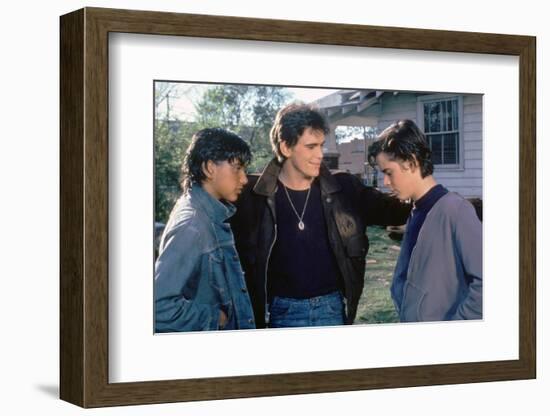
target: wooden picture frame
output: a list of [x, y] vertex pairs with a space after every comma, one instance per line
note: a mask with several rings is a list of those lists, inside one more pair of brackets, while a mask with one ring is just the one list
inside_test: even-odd
[[[458, 32], [230, 17], [92, 8], [85, 8], [63, 16], [60, 20], [61, 111], [60, 222], [60, 398], [83, 407], [90, 407], [345, 391], [370, 389], [536, 378], [536, 157], [535, 136], [536, 114], [536, 41], [534, 37], [510, 35]], [[245, 376], [120, 383], [109, 383], [108, 372], [108, 142], [108, 36], [110, 32], [283, 42], [508, 55], [519, 57], [520, 80], [519, 103], [520, 218], [519, 289], [519, 360], [427, 365]]]

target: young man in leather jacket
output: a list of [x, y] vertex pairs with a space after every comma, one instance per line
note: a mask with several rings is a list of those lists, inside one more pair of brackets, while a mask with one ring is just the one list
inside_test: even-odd
[[292, 104], [280, 110], [271, 131], [271, 142], [275, 157], [267, 166], [261, 175], [251, 175], [237, 202], [237, 213], [231, 220], [237, 249], [244, 272], [257, 327], [296, 327], [351, 324], [356, 316], [358, 301], [364, 287], [365, 259], [368, 250], [367, 225], [400, 225], [405, 223], [410, 211], [410, 205], [370, 187], [365, 186], [358, 178], [346, 173], [331, 173], [323, 163], [323, 147], [329, 128], [324, 116], [310, 105]]

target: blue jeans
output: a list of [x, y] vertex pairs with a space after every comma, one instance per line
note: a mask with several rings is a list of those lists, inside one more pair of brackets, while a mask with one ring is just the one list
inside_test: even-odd
[[270, 306], [270, 318], [269, 327], [273, 328], [292, 327], [327, 326], [344, 325], [345, 315], [343, 297], [340, 292], [333, 292], [326, 295], [305, 299], [299, 299], [280, 297], [275, 296]]

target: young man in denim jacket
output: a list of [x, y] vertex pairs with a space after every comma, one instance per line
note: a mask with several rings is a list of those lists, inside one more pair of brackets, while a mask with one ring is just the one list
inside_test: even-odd
[[412, 120], [400, 120], [383, 131], [376, 142], [369, 149], [369, 160], [375, 161], [384, 174], [384, 183], [402, 200], [413, 199], [414, 206], [408, 221], [393, 279], [391, 294], [401, 321], [407, 322], [482, 319], [482, 226], [472, 205], [459, 195], [437, 184], [433, 176], [433, 164], [431, 160], [431, 151], [425, 136]]
[[239, 136], [221, 129], [204, 129], [195, 134], [186, 154], [182, 169], [182, 188], [184, 192], [173, 208], [160, 242], [159, 256], [155, 265], [154, 293], [155, 301], [155, 332], [168, 332], [255, 328], [253, 312], [228, 219], [235, 213], [235, 207], [230, 203], [236, 201], [247, 180], [245, 169], [251, 158], [250, 148]]

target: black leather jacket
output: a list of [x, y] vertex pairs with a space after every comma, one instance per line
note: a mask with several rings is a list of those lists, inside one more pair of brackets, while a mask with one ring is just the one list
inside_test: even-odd
[[[327, 224], [328, 236], [344, 282], [339, 282], [346, 300], [346, 324], [352, 324], [356, 315], [358, 302], [364, 286], [365, 260], [369, 245], [366, 230], [366, 225], [400, 225], [405, 223], [412, 207], [374, 188], [363, 185], [359, 179], [347, 173], [331, 173], [326, 167], [322, 166], [319, 178], [323, 208]], [[275, 195], [277, 188], [277, 179], [282, 166], [274, 159], [265, 169], [261, 175], [249, 175], [249, 180], [237, 202], [237, 211], [231, 222], [237, 249], [245, 277], [254, 312], [257, 328], [266, 327], [267, 277], [267, 269], [271, 252], [277, 237], [277, 222], [275, 208]]]

